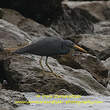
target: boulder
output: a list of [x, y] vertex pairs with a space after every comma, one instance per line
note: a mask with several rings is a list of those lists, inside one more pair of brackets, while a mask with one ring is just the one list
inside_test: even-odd
[[82, 69], [86, 70], [91, 73], [92, 76], [100, 83], [104, 86], [107, 87], [108, 83], [108, 70], [99, 59], [96, 59], [98, 58], [89, 54], [76, 52], [71, 52], [67, 55], [64, 55], [60, 57], [57, 58], [60, 63], [66, 65], [71, 66], [73, 68]]
[[110, 35], [110, 21], [101, 21], [101, 22], [94, 24], [94, 33], [99, 34], [106, 35]]
[[18, 12], [14, 10], [10, 9], [1, 9], [1, 11], [3, 14], [2, 19], [3, 19], [15, 25], [25, 32], [29, 34], [30, 35], [30, 39], [34, 40], [38, 38], [35, 37], [48, 36], [54, 36], [52, 37], [61, 36], [56, 32], [54, 32], [56, 31], [51, 28], [47, 27], [46, 27], [43, 25], [38, 23], [31, 19], [27, 18], [26, 18]]
[[63, 10], [61, 15], [57, 17], [58, 18], [51, 23], [50, 27], [63, 36], [64, 39], [65, 37], [65, 39], [69, 36], [71, 36], [79, 34], [89, 33], [93, 33], [94, 29], [93, 24], [90, 20], [87, 19], [85, 14], [86, 12], [88, 16], [88, 14], [85, 10], [78, 8], [71, 9], [70, 7], [65, 4], [63, 4], [62, 7]]
[[95, 34], [93, 34], [95, 35], [91, 34], [83, 34], [79, 36], [82, 36], [82, 38], [79, 42], [78, 44], [90, 49], [96, 51], [100, 52], [104, 50], [109, 48], [110, 46], [110, 42], [109, 44], [110, 40], [110, 35]]
[[[89, 72], [86, 71], [81, 69], [76, 70], [65, 66], [63, 67], [54, 59], [53, 58], [49, 58], [48, 62], [53, 70], [54, 70], [54, 74], [50, 72], [46, 66], [44, 66], [44, 67], [46, 71], [45, 72], [43, 71], [42, 70], [39, 64], [40, 57], [39, 56], [25, 55], [15, 55], [7, 61], [5, 62], [4, 67], [6, 74], [7, 80], [10, 86], [12, 82], [13, 83], [13, 87], [11, 85], [11, 88], [15, 87], [16, 85], [16, 89], [20, 91], [36, 91], [37, 93], [52, 94], [62, 89], [65, 89], [71, 93], [74, 94], [86, 95], [91, 94], [102, 94], [107, 95], [109, 94], [108, 90], [94, 79]], [[60, 77], [56, 77], [55, 73], [58, 75], [60, 75]], [[43, 61], [44, 62], [44, 58]], [[42, 64], [44, 65], [44, 63]]]
[[[54, 93], [59, 90], [64, 88], [75, 94], [86, 94], [84, 95], [88, 94], [83, 88], [76, 85], [72, 84], [65, 80], [61, 78], [57, 77], [46, 68], [48, 67], [45, 67], [46, 72], [43, 72], [39, 64], [40, 57], [31, 56], [22, 56], [16, 55], [12, 57], [9, 61], [5, 62], [4, 66], [5, 70], [7, 79], [9, 86], [12, 82], [13, 84], [12, 88], [15, 87], [20, 91], [35, 91], [39, 93], [50, 94]], [[53, 70], [58, 73], [61, 73], [59, 72], [64, 71], [62, 67], [61, 69], [61, 65], [57, 64], [55, 60], [51, 59], [50, 62], [51, 63], [52, 63]], [[57, 68], [59, 70], [54, 70]], [[7, 76], [11, 76], [9, 77], [7, 77]], [[56, 65], [55, 67], [53, 66]], [[35, 59], [33, 58], [35, 57]]]
[[26, 0], [15, 0], [17, 1], [13, 0], [1, 0], [0, 3], [0, 7], [5, 8], [10, 8], [18, 11], [21, 12], [24, 16], [29, 17], [39, 22], [40, 23], [47, 25], [49, 24], [51, 20], [52, 20], [58, 15], [60, 10], [61, 10], [61, 1], [63, 0], [31, 0], [33, 1], [29, 0], [28, 1]]
[[68, 2], [63, 2], [63, 4], [65, 4], [69, 6], [69, 7], [73, 9], [74, 8], [79, 8], [84, 10], [88, 12], [91, 16], [90, 17], [88, 16], [93, 22], [97, 22], [99, 19], [99, 21], [108, 20], [107, 16], [109, 16], [109, 12], [110, 4], [109, 6], [110, 2], [108, 1], [91, 1], [93, 2], [89, 1], [85, 1], [79, 2], [81, 1], [73, 2], [75, 1], [72, 1]]
[[108, 75], [108, 82], [109, 80], [108, 86], [109, 92], [110, 90], [110, 57], [108, 58], [104, 61], [103, 62], [103, 63], [108, 70], [109, 70]]
[[22, 47], [23, 46], [29, 43], [30, 41], [31, 43], [31, 41], [28, 34], [20, 30], [20, 29], [13, 25], [9, 23], [8, 22], [1, 19], [0, 20], [0, 41], [2, 44], [4, 48], [16, 48], [20, 46]]
[[100, 60], [105, 60], [109, 58], [110, 56], [110, 48], [109, 48], [107, 49], [106, 49], [100, 52], [97, 56]]
[[24, 96], [22, 93], [10, 90], [7, 90], [4, 89], [0, 90], [0, 110], [15, 110], [15, 108], [19, 107], [21, 105], [23, 104], [16, 104], [15, 101], [27, 101], [28, 103], [28, 101]]

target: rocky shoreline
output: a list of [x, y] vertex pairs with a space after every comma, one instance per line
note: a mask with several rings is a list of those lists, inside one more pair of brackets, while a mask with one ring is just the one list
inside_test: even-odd
[[[20, 0], [13, 1], [13, 4], [5, 7], [1, 2], [0, 15], [0, 110], [13, 110], [20, 105], [13, 104], [15, 100], [28, 100], [23, 96], [22, 92], [35, 92], [38, 94], [54, 94], [59, 93], [62, 89], [66, 91], [71, 94], [77, 94], [85, 96], [90, 95], [101, 95], [110, 96], [110, 82], [109, 84], [110, 77], [109, 73], [110, 73], [110, 17], [110, 12], [109, 1], [100, 1], [90, 2], [92, 1], [84, 2], [65, 1], [59, 0], [49, 0], [48, 3], [45, 1], [45, 7], [40, 0], [32, 2], [32, 5], [35, 3], [37, 4], [33, 6], [28, 7], [29, 1], [25, 7], [24, 7], [25, 0], [19, 1]], [[52, 58], [49, 58], [49, 63], [54, 71], [63, 77], [59, 78], [50, 73], [46, 66], [44, 66], [47, 72], [43, 72], [39, 64], [40, 56], [30, 55], [17, 55], [10, 53], [16, 49], [23, 47], [42, 38], [43, 37], [62, 37], [63, 39], [67, 39], [71, 40], [79, 45], [89, 52], [87, 53], [82, 53], [76, 50], [71, 50], [70, 54], [60, 56], [56, 56]], [[49, 6], [54, 6], [52, 10]], [[23, 13], [23, 7], [25, 8]], [[19, 7], [22, 10], [18, 10]], [[7, 49], [11, 47], [11, 50]], [[41, 5], [42, 9], [39, 8]], [[28, 8], [31, 10], [26, 10]], [[45, 59], [44, 57], [43, 63]], [[29, 13], [26, 12], [29, 11]]]

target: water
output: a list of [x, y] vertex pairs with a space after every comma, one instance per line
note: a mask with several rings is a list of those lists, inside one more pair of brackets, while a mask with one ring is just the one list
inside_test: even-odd
[[51, 98], [50, 96], [50, 98], [46, 98], [48, 96], [45, 96], [45, 98], [43, 97], [39, 96], [41, 97], [36, 97], [37, 94], [35, 93], [25, 93], [26, 98], [30, 101], [50, 101], [52, 102], [53, 100], [57, 102], [60, 101], [65, 101], [65, 102], [69, 100], [73, 101], [77, 101], [78, 103], [78, 101], [87, 102], [88, 100], [92, 102], [97, 101], [98, 101], [98, 103], [90, 104], [91, 103], [87, 104], [81, 103], [80, 104], [76, 103], [67, 103], [69, 104], [63, 103], [57, 104], [53, 104], [47, 103], [49, 104], [43, 104], [45, 103], [41, 104], [31, 103], [32, 104], [28, 105], [25, 104], [17, 108], [16, 110], [110, 110], [110, 95], [109, 97], [103, 96], [82, 96], [78, 98], [63, 98], [65, 97], [61, 98], [55, 97]]

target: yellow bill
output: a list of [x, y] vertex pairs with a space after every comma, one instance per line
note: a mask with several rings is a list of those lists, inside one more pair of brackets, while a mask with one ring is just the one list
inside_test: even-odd
[[74, 48], [78, 49], [83, 52], [87, 53], [88, 52], [84, 49], [75, 44], [74, 47]]

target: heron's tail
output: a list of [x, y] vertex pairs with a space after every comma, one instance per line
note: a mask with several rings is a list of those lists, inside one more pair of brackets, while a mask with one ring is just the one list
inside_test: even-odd
[[17, 48], [5, 48], [4, 51], [11, 53], [19, 54], [23, 54], [26, 53], [24, 48], [19, 48], [21, 49]]
[[6, 48], [4, 49], [5, 51], [17, 54], [22, 54], [26, 53], [27, 50], [26, 47], [27, 49], [26, 45], [22, 45], [24, 46], [21, 46], [17, 48]]
[[13, 53], [18, 54], [22, 54], [26, 53], [26, 49], [25, 48], [22, 48], [18, 49], [14, 51], [13, 52]]

